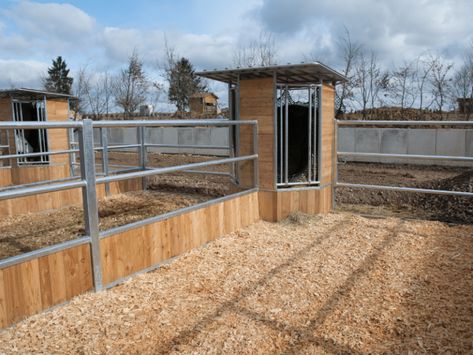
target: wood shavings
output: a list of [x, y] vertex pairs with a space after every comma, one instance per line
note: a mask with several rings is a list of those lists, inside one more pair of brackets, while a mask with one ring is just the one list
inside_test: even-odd
[[473, 353], [473, 226], [448, 226], [439, 222], [403, 221], [393, 218], [374, 220], [339, 212], [322, 217], [293, 218], [277, 224], [259, 222], [243, 230], [221, 238], [177, 258], [170, 264], [153, 272], [140, 275], [111, 290], [79, 296], [66, 305], [28, 319], [0, 332], [0, 353], [278, 353], [283, 352], [329, 354], [336, 353]]

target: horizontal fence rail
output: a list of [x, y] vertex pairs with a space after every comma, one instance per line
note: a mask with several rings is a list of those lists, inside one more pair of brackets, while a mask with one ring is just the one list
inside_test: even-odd
[[[0, 269], [47, 255], [78, 245], [89, 244], [91, 250], [94, 290], [103, 290], [99, 239], [118, 231], [128, 230], [132, 227], [178, 213], [182, 210], [188, 211], [212, 203], [213, 200], [146, 220], [99, 232], [98, 207], [96, 184], [106, 184], [105, 192], [109, 192], [108, 183], [176, 172], [229, 176], [235, 178], [231, 173], [208, 171], [197, 169], [230, 163], [234, 172], [234, 163], [253, 161], [254, 174], [253, 179], [254, 185], [251, 189], [217, 199], [219, 201], [250, 192], [257, 191], [258, 167], [257, 121], [202, 120], [106, 121], [93, 121], [86, 118], [82, 121], [46, 122], [0, 122], [0, 130], [21, 129], [68, 129], [69, 146], [75, 148], [51, 151], [17, 154], [0, 155], [0, 160], [63, 154], [68, 154], [71, 174], [69, 178], [45, 181], [7, 187], [0, 190], [0, 201], [65, 190], [81, 188], [84, 214], [85, 236], [69, 241], [12, 257], [0, 260]], [[149, 127], [197, 127], [206, 126], [229, 127], [239, 127], [244, 125], [253, 127], [253, 153], [242, 156], [231, 156], [226, 158], [167, 167], [151, 168], [146, 166], [148, 147], [165, 147], [165, 144], [150, 144], [145, 141], [145, 129]], [[136, 128], [138, 144], [108, 144], [107, 129], [115, 127]], [[132, 166], [109, 164], [109, 150], [137, 149], [139, 156], [139, 166]], [[233, 145], [227, 146], [192, 146], [193, 149], [226, 149], [230, 152], [238, 151]], [[94, 129], [100, 129], [100, 145], [94, 144]], [[97, 173], [96, 153], [101, 154], [102, 161], [98, 163], [102, 166], [102, 171]], [[80, 176], [74, 176], [75, 167], [80, 167]], [[112, 167], [125, 169], [112, 171]], [[77, 132], [77, 142], [73, 139]], [[183, 148], [179, 144], [174, 148]], [[11, 148], [6, 144], [5, 149]]]
[[473, 127], [473, 121], [400, 121], [378, 120], [337, 120], [336, 122], [338, 126], [469, 126]]
[[[379, 127], [400, 126], [424, 126], [447, 127], [454, 126], [473, 127], [473, 121], [396, 121], [380, 120], [376, 121], [360, 120], [336, 120], [336, 132], [340, 126], [350, 126], [354, 127], [361, 126], [375, 126]], [[465, 191], [456, 191], [397, 186], [347, 183], [338, 181], [338, 170], [335, 163], [335, 182], [334, 187], [345, 187], [359, 189], [379, 190], [430, 194], [469, 197], [473, 197], [473, 192]], [[337, 164], [338, 158], [349, 157], [362, 157], [385, 158], [396, 158], [403, 159], [426, 160], [453, 161], [460, 161], [473, 162], [473, 157], [463, 156], [430, 155], [412, 154], [375, 153], [361, 152], [341, 152], [337, 151]]]
[[473, 161], [473, 157], [459, 156], [452, 156], [430, 155], [408, 154], [379, 153], [375, 153], [353, 152], [338, 152], [338, 156], [353, 157], [377, 157], [375, 158], [384, 157], [395, 158], [418, 159], [439, 160], [462, 161]]

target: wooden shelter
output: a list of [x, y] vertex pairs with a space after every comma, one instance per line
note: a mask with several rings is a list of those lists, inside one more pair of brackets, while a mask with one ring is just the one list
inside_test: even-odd
[[[258, 120], [259, 178], [259, 204], [261, 218], [272, 221], [282, 220], [292, 212], [322, 213], [331, 210], [336, 152], [334, 112], [335, 88], [336, 83], [347, 79], [342, 75], [319, 62], [310, 63], [205, 71], [196, 73], [203, 77], [227, 83], [229, 92], [229, 106], [232, 120]], [[234, 148], [241, 154], [250, 154], [253, 150], [251, 132], [242, 128], [233, 132]], [[237, 167], [241, 184], [246, 185], [248, 181], [254, 178], [250, 162], [246, 162]]]
[[218, 97], [214, 93], [208, 92], [199, 92], [192, 94], [189, 98], [189, 104], [190, 110], [192, 114], [218, 114]]
[[[0, 121], [28, 122], [65, 121], [69, 119], [69, 103], [74, 96], [29, 89], [0, 90]], [[15, 159], [3, 159], [0, 164], [0, 187], [38, 182], [44, 180], [55, 180], [65, 178], [71, 175], [68, 155], [38, 155], [33, 157], [19, 157]], [[69, 138], [66, 130], [17, 129], [0, 132], [0, 155], [9, 155], [33, 153], [40, 153], [57, 150], [69, 150]]]

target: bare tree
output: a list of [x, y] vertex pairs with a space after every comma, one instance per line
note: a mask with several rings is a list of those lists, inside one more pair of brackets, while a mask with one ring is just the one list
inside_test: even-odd
[[149, 82], [146, 77], [143, 68], [143, 64], [135, 50], [131, 56], [130, 56], [127, 68], [121, 70], [121, 71], [115, 79], [113, 87], [116, 105], [123, 109], [126, 118], [128, 117], [137, 110], [139, 106], [145, 102], [147, 98], [149, 86]]
[[271, 33], [262, 31], [257, 39], [251, 41], [245, 45], [241, 45], [234, 51], [233, 60], [233, 64], [238, 67], [268, 66], [276, 64], [276, 58], [277, 54], [275, 41]]
[[443, 116], [443, 110], [446, 103], [447, 96], [450, 91], [451, 79], [449, 75], [452, 68], [453, 68], [453, 64], [445, 62], [442, 57], [438, 56], [431, 56], [431, 63], [432, 69], [429, 77], [429, 81], [431, 86], [432, 92], [433, 103], [435, 103], [436, 107], [440, 114], [441, 120]]
[[346, 112], [347, 106], [346, 100], [353, 99], [354, 95], [353, 91], [354, 87], [353, 87], [355, 76], [355, 71], [354, 69], [356, 62], [359, 58], [361, 49], [361, 45], [353, 42], [351, 38], [349, 30], [344, 26], [344, 34], [338, 38], [338, 46], [343, 56], [343, 74], [347, 79], [347, 81], [342, 83], [336, 87], [336, 115], [338, 116]]
[[432, 61], [428, 60], [422, 55], [416, 59], [415, 76], [416, 90], [417, 92], [415, 96], [417, 97], [419, 105], [418, 107], [421, 112], [424, 108], [424, 104], [425, 90], [427, 89], [426, 85], [428, 85], [432, 69]]
[[402, 112], [406, 108], [410, 108], [414, 105], [416, 98], [416, 81], [415, 83], [416, 74], [415, 67], [413, 63], [406, 62], [398, 67], [394, 69], [391, 75], [389, 85], [389, 91], [392, 95], [392, 100], [395, 105], [400, 107]]
[[100, 73], [91, 73], [85, 66], [79, 70], [75, 93], [79, 100], [78, 108], [78, 112], [83, 115], [88, 114], [97, 119], [100, 115], [109, 113], [111, 104], [113, 87], [112, 89], [112, 80], [108, 72]]
[[381, 68], [375, 54], [373, 51], [370, 52], [369, 67], [368, 73], [369, 75], [370, 96], [371, 108], [375, 108], [378, 103], [383, 105], [384, 101], [380, 98], [380, 94], [384, 91], [388, 89], [389, 83], [389, 73]]
[[388, 89], [389, 79], [389, 74], [381, 69], [377, 61], [376, 55], [371, 50], [368, 54], [363, 51], [360, 51], [360, 56], [355, 68], [354, 84], [355, 88], [358, 92], [355, 96], [358, 100], [362, 109], [363, 118], [366, 118], [368, 107], [374, 108], [380, 100], [379, 97], [382, 91]]

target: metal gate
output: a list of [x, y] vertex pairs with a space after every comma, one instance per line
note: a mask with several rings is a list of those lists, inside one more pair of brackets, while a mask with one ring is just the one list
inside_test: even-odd
[[275, 117], [276, 165], [277, 188], [282, 188], [294, 186], [301, 186], [318, 185], [320, 180], [321, 154], [321, 129], [322, 121], [321, 106], [322, 92], [320, 84], [304, 85], [290, 85], [277, 83], [276, 88]]

